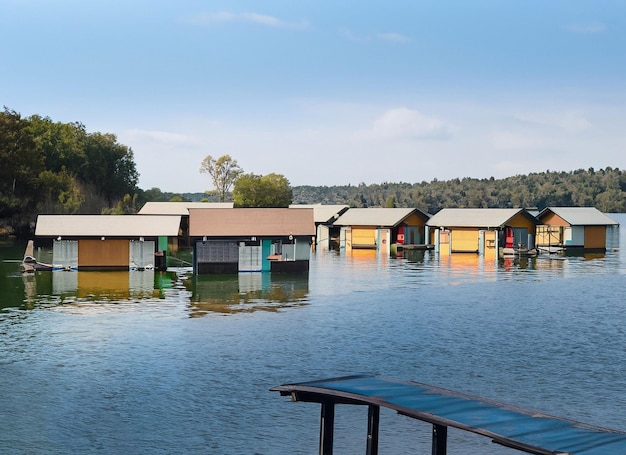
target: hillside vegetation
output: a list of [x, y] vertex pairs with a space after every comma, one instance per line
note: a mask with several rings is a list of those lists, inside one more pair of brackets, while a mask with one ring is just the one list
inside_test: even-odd
[[620, 169], [608, 167], [600, 170], [589, 169], [585, 170], [581, 169], [569, 172], [561, 172], [549, 171], [515, 176], [502, 179], [483, 179], [467, 178], [442, 181], [435, 179], [431, 182], [411, 183], [387, 183], [367, 185], [327, 186], [302, 186], [293, 188], [293, 203], [347, 204], [352, 207], [416, 207], [423, 211], [433, 214], [443, 208], [515, 208], [521, 207], [542, 209], [549, 206], [593, 206], [604, 212], [626, 212], [626, 173]]

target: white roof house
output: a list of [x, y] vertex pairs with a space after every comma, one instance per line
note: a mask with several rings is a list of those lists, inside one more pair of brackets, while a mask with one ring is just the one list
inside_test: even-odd
[[333, 205], [311, 204], [293, 204], [289, 206], [290, 209], [311, 208], [313, 209], [315, 223], [331, 223], [337, 219], [341, 214], [348, 210], [349, 206], [347, 205]]
[[425, 225], [433, 227], [460, 227], [483, 228], [497, 228], [505, 226], [508, 222], [521, 213], [525, 214], [529, 218], [536, 222], [533, 216], [524, 209], [520, 208], [444, 208], [430, 218]]
[[37, 237], [142, 237], [177, 236], [179, 232], [181, 216], [149, 215], [38, 215], [35, 233]]
[[366, 226], [395, 227], [401, 223], [412, 214], [416, 214], [423, 219], [427, 219], [428, 215], [415, 208], [350, 208], [337, 219], [333, 224], [337, 226]]
[[234, 203], [230, 202], [217, 203], [213, 202], [147, 202], [138, 212], [139, 215], [189, 215], [189, 209], [202, 208], [232, 208]]
[[544, 219], [551, 214], [554, 214], [572, 226], [603, 226], [618, 225], [619, 223], [594, 207], [547, 207], [539, 213], [538, 218], [540, 220]]

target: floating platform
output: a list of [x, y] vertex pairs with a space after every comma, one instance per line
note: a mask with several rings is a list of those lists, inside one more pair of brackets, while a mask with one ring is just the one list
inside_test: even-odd
[[381, 407], [392, 409], [402, 415], [432, 424], [432, 455], [447, 455], [447, 427], [455, 428], [490, 438], [493, 442], [522, 452], [541, 455], [626, 455], [626, 433], [549, 415], [475, 396], [414, 382], [404, 382], [392, 379], [373, 376], [349, 376], [301, 383], [286, 384], [271, 388], [284, 396], [290, 396], [293, 401], [313, 402], [321, 404], [319, 455], [332, 455], [335, 405], [339, 404], [362, 405], [368, 406], [368, 414], [366, 442], [366, 455], [377, 455], [380, 411]]
[[406, 250], [433, 250], [435, 245], [431, 244], [396, 244], [398, 252], [399, 251]]

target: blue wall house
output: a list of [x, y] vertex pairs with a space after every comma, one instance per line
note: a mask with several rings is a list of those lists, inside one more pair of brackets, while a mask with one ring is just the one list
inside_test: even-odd
[[193, 242], [193, 266], [195, 274], [214, 274], [248, 272], [308, 272], [312, 244], [315, 233], [313, 209], [265, 208], [208, 208], [206, 209], [190, 209], [189, 231]]

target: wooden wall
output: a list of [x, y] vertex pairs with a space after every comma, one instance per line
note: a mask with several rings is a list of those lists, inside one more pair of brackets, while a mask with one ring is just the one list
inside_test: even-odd
[[107, 239], [103, 240], [97, 239], [80, 239], [78, 249], [78, 268], [92, 267], [113, 268], [129, 268], [129, 240], [125, 239]]

